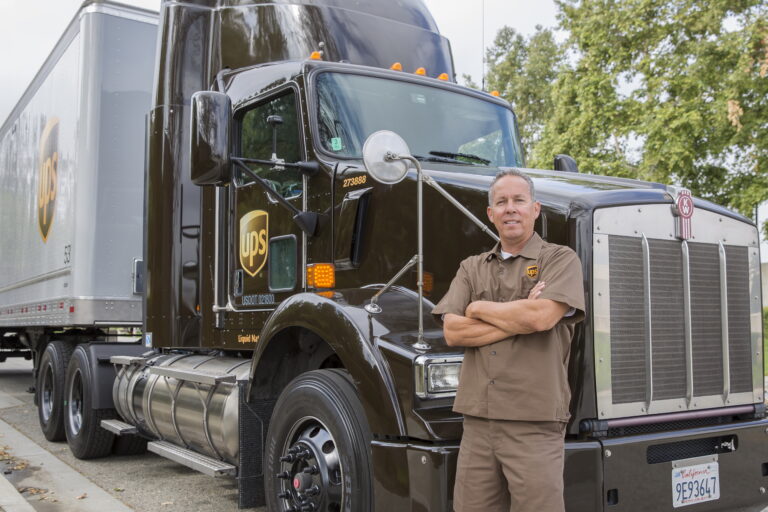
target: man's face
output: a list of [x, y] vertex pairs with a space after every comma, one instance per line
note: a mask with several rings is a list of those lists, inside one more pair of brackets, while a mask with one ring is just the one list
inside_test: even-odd
[[489, 219], [495, 226], [501, 240], [503, 248], [512, 248], [517, 249], [528, 240], [533, 233], [534, 223], [540, 212], [540, 203], [532, 201], [528, 184], [523, 178], [516, 176], [505, 176], [496, 182], [493, 188], [492, 202], [487, 211]]

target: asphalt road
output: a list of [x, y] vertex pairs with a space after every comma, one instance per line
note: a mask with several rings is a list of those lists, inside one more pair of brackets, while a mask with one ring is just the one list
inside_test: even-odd
[[[32, 394], [26, 391], [32, 384], [31, 362], [10, 360], [0, 364], [0, 419], [11, 427], [6, 435], [0, 436], [0, 470], [10, 473], [4, 475], [22, 494], [35, 510], [43, 512], [82, 512], [89, 509], [111, 512], [121, 509], [139, 512], [235, 512], [239, 510], [237, 506], [237, 486], [234, 479], [209, 477], [151, 453], [138, 456], [113, 456], [102, 459], [82, 461], [73, 457], [66, 443], [52, 443], [47, 441], [40, 430]], [[42, 458], [48, 454], [37, 452], [50, 452], [57, 460]], [[265, 508], [258, 508], [254, 512], [264, 512]]]

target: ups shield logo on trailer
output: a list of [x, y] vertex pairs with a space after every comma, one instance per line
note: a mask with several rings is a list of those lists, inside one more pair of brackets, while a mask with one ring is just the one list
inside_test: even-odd
[[240, 263], [245, 272], [254, 277], [263, 267], [267, 261], [268, 251], [267, 241], [268, 239], [268, 215], [266, 211], [258, 210], [254, 210], [244, 215], [240, 220], [240, 249], [239, 251]]
[[46, 243], [53, 222], [55, 210], [55, 204], [58, 188], [58, 169], [59, 157], [58, 146], [59, 118], [51, 118], [44, 129], [41, 139], [39, 153], [39, 179], [37, 193], [38, 225], [42, 240]]

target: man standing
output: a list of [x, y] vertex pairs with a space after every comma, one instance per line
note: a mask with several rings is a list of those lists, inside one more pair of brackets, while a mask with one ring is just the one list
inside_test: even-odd
[[466, 347], [454, 409], [464, 415], [464, 432], [459, 453], [453, 506], [457, 512], [484, 511], [560, 512], [564, 510], [563, 483], [564, 434], [569, 415], [570, 391], [566, 375], [574, 326], [584, 318], [584, 297], [581, 266], [577, 256], [570, 248], [545, 242], [534, 231], [534, 223], [540, 212], [540, 203], [535, 201], [533, 182], [526, 174], [516, 170], [504, 170], [497, 175], [489, 190], [488, 216], [498, 231], [500, 241], [491, 251], [464, 259], [447, 293], [432, 312], [443, 316], [445, 340], [449, 345]]

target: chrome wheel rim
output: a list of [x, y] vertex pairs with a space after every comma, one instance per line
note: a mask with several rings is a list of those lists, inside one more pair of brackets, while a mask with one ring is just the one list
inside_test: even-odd
[[72, 379], [72, 383], [69, 394], [67, 407], [69, 424], [71, 432], [75, 434], [79, 433], [82, 427], [83, 419], [83, 395], [82, 378], [80, 370], [77, 368], [74, 372]]
[[53, 375], [53, 367], [49, 362], [43, 370], [41, 392], [40, 401], [41, 399], [41, 409], [43, 420], [46, 424], [50, 419], [52, 414], [54, 398], [53, 397], [54, 392], [53, 383], [54, 380]]

